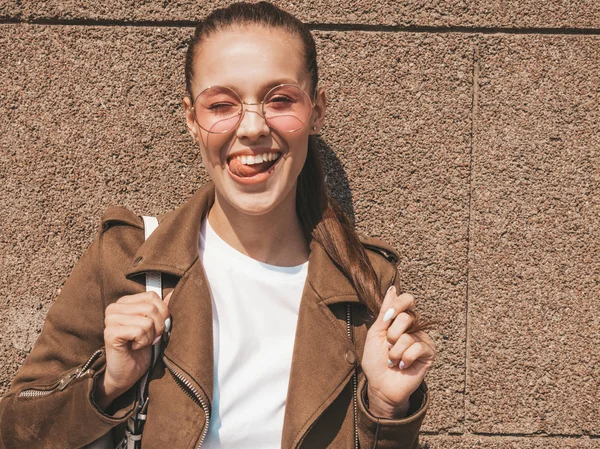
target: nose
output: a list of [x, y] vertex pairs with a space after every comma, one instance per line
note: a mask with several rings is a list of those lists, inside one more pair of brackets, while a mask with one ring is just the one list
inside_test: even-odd
[[270, 129], [261, 111], [261, 104], [244, 103], [244, 110], [237, 129], [237, 135], [239, 139], [245, 137], [253, 140], [262, 136], [266, 136], [270, 134]]

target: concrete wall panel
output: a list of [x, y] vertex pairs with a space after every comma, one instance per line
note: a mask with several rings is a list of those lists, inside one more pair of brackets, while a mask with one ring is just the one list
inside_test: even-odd
[[40, 330], [46, 312], [72, 267], [94, 236], [102, 213], [108, 205], [121, 204], [141, 212], [154, 213], [176, 206], [191, 194], [204, 174], [182, 120], [183, 53], [178, 44], [188, 30], [143, 28], [49, 26], [14, 24], [0, 27], [0, 47], [6, 49], [0, 69], [1, 98], [0, 117], [0, 172], [2, 180], [0, 195], [3, 211], [0, 217], [2, 268], [0, 274], [5, 294], [1, 302], [0, 335], [2, 393], [15, 372], [15, 354], [20, 364]]
[[0, 0], [0, 20], [14, 19], [20, 16], [21, 12], [21, 6], [19, 2], [12, 0]]
[[600, 327], [600, 236], [600, 115], [598, 106], [600, 102], [600, 38], [593, 36], [505, 36], [482, 38], [479, 53], [479, 87], [473, 152], [469, 305], [471, 319], [469, 357], [469, 402], [467, 412], [472, 430], [480, 432], [571, 434], [600, 434], [600, 375], [598, 335]]
[[[353, 32], [319, 32], [318, 37], [324, 86], [329, 94], [329, 112], [323, 137], [348, 176], [333, 183], [333, 193], [343, 201], [346, 185], [350, 187], [358, 229], [367, 234], [387, 240], [401, 252], [400, 274], [406, 290], [414, 295], [423, 311], [443, 323], [437, 335], [440, 355], [430, 377], [437, 398], [427, 421], [427, 429], [462, 430], [464, 377], [466, 270], [466, 253], [468, 210], [468, 194], [472, 52], [472, 39], [461, 36], [429, 36], [420, 34]], [[330, 161], [330, 171], [335, 172], [335, 165]]]
[[[272, 2], [297, 15], [303, 21], [312, 23], [359, 24], [403, 26], [477, 27], [542, 28], [600, 28], [600, 10], [596, 0], [560, 0], [554, 1], [538, 0], [516, 1], [518, 0], [476, 2], [463, 0], [455, 1], [434, 0], [418, 1], [394, 1], [380, 0], [370, 3], [358, 0], [339, 2], [328, 0], [291, 2], [286, 0], [276, 0]], [[73, 19], [151, 21], [178, 20], [191, 21], [204, 16], [215, 7], [225, 6], [233, 2], [229, 0], [212, 0], [200, 2], [179, 0], [167, 2], [155, 0], [142, 2], [125, 1], [41, 0], [22, 0], [24, 16], [29, 19], [50, 18], [65, 20]]]
[[[18, 348], [21, 360], [35, 339], [48, 308], [75, 261], [93, 237], [101, 212], [110, 204], [123, 204], [141, 213], [157, 213], [179, 205], [206, 177], [185, 129], [180, 101], [183, 94], [183, 51], [180, 44], [190, 29], [109, 27], [45, 26], [23, 24], [4, 26], [3, 41], [11, 43], [7, 62], [2, 69], [3, 89], [9, 93], [2, 123], [2, 158], [8, 186], [3, 195], [7, 210], [2, 222], [4, 264], [3, 279], [9, 293], [4, 309], [2, 348]], [[358, 32], [352, 33], [317, 32], [323, 86], [329, 94], [330, 106], [322, 136], [332, 193], [353, 211], [360, 231], [383, 238], [401, 250], [400, 272], [407, 291], [414, 293], [426, 314], [444, 322], [438, 333], [440, 356], [430, 378], [437, 395], [428, 423], [429, 429], [461, 430], [464, 377], [464, 311], [468, 207], [467, 188], [470, 121], [472, 46], [469, 38]], [[1, 376], [4, 389], [16, 370], [14, 362]], [[10, 328], [12, 318], [21, 326]], [[16, 353], [8, 351], [6, 358], [13, 359]], [[352, 199], [351, 192], [362, 192]]]
[[554, 437], [522, 437], [500, 436], [451, 436], [423, 435], [420, 439], [420, 444], [419, 449], [592, 449], [600, 447], [600, 441], [596, 439], [582, 438]]

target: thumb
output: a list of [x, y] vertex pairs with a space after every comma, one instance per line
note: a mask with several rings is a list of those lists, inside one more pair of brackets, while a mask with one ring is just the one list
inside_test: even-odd
[[168, 305], [173, 292], [172, 290], [169, 294], [168, 293], [164, 299], [165, 306], [166, 305]]

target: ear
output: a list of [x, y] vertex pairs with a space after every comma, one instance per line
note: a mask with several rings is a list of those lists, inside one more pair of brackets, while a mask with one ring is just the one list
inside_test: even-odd
[[199, 130], [196, 122], [194, 118], [192, 106], [191, 99], [187, 94], [183, 99], [183, 103], [185, 114], [186, 126], [192, 138], [196, 141], [200, 138]]
[[[310, 125], [310, 134], [314, 135], [319, 133], [324, 124], [325, 119], [326, 105], [326, 94], [324, 88], [320, 88], [317, 92]], [[313, 128], [316, 127], [316, 130]]]

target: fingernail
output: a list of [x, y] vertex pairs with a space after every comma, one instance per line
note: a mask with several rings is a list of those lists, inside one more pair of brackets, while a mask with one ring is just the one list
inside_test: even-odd
[[165, 332], [169, 332], [171, 328], [171, 322], [172, 324], [171, 317], [168, 317], [165, 321]]
[[387, 293], [388, 293], [394, 289], [395, 291], [395, 286], [393, 285], [389, 287], [387, 291]]
[[394, 308], [389, 308], [384, 315], [383, 320], [383, 322], [386, 322], [390, 320], [393, 316], [395, 312]]
[[405, 363], [402, 361], [400, 361], [399, 365], [399, 369], [401, 369], [401, 370], [405, 368]]
[[387, 343], [388, 347], [389, 348], [393, 347], [394, 344], [388, 341]]
[[157, 336], [159, 337], [156, 337], [152, 344], [153, 345], [157, 344], [160, 341], [161, 337], [162, 336]]
[[387, 362], [388, 366], [388, 367], [392, 368], [394, 365], [394, 364], [389, 358]]

